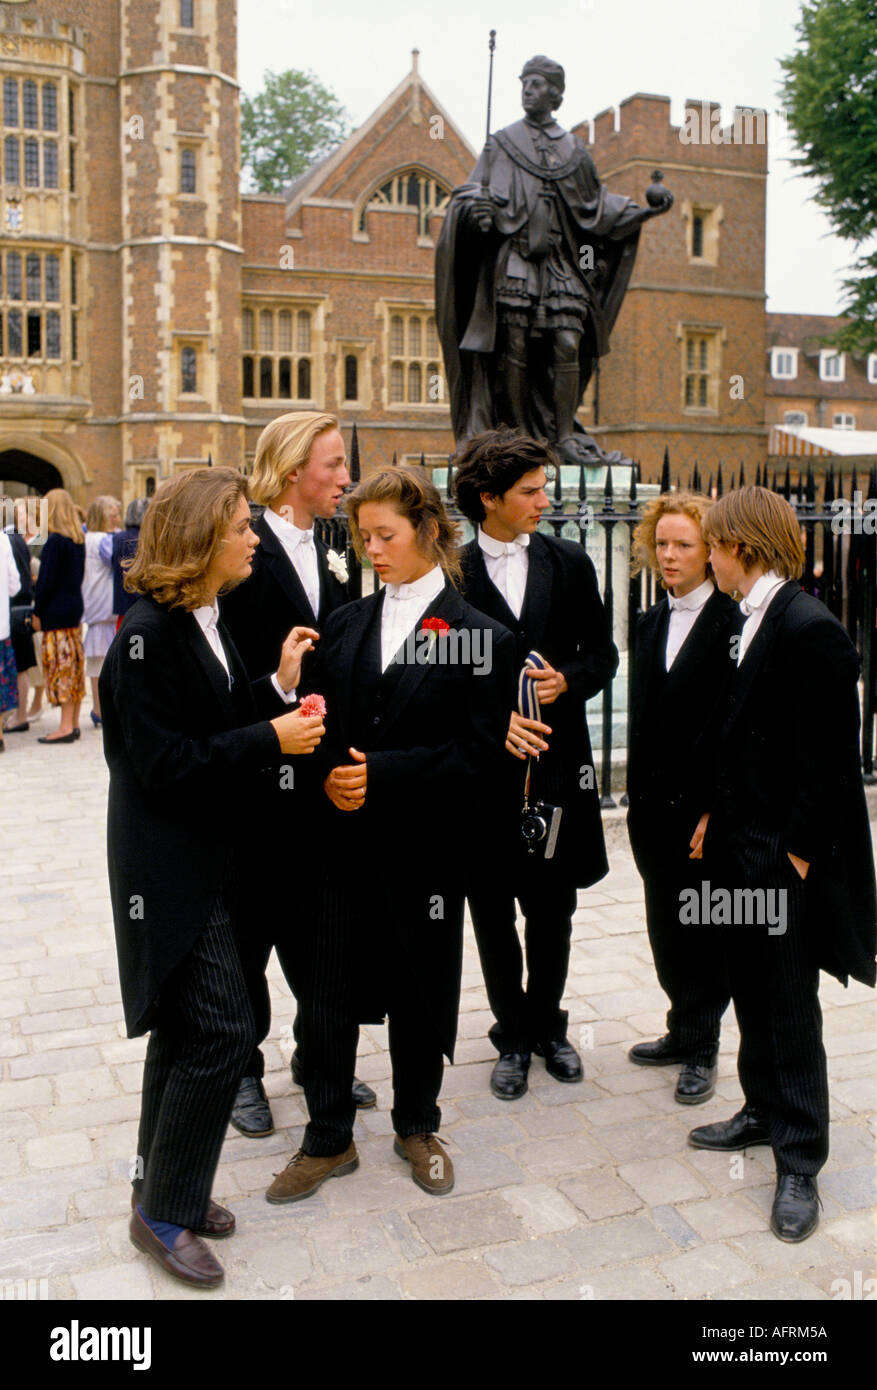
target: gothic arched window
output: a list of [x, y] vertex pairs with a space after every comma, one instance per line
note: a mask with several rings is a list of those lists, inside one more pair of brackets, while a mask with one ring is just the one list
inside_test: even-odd
[[416, 167], [399, 172], [375, 189], [362, 205], [358, 222], [358, 231], [366, 231], [366, 211], [373, 207], [410, 207], [417, 210], [417, 236], [429, 236], [429, 221], [433, 213], [445, 210], [452, 190], [444, 182]]

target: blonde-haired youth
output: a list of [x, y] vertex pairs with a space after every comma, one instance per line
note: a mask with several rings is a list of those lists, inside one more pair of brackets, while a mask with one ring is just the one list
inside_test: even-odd
[[44, 497], [48, 507], [48, 530], [65, 536], [78, 544], [84, 544], [84, 535], [79, 510], [66, 490], [59, 488], [49, 490]]
[[250, 477], [250, 490], [254, 502], [268, 507], [284, 492], [290, 472], [304, 468], [308, 461], [314, 442], [319, 435], [329, 430], [338, 430], [337, 417], [323, 412], [303, 411], [287, 413], [276, 418], [264, 429], [258, 439], [252, 473]]

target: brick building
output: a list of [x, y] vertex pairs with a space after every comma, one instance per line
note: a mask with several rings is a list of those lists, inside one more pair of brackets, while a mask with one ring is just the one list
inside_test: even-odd
[[0, 61], [3, 89], [2, 311], [4, 336], [0, 357], [0, 477], [42, 488], [63, 483], [81, 500], [100, 490], [135, 496], [171, 471], [208, 457], [239, 459], [243, 445], [239, 363], [240, 305], [239, 96], [236, 75], [236, 5], [233, 0], [125, 0], [97, 5], [86, 0], [28, 0], [0, 5]]
[[452, 189], [469, 175], [475, 156], [451, 118], [422, 81], [415, 50], [411, 72], [335, 153], [292, 182], [284, 197], [242, 195], [243, 233], [241, 368], [247, 456], [251, 459], [260, 429], [282, 408], [324, 408], [339, 415], [345, 430], [356, 421], [365, 464], [393, 458], [445, 462], [453, 444], [434, 314], [434, 249], [443, 208]]
[[842, 318], [796, 314], [769, 314], [767, 318], [767, 359], [765, 393], [765, 419], [768, 426], [783, 425], [799, 428], [826, 428], [866, 431], [877, 431], [877, 353], [860, 356], [839, 352], [826, 345], [826, 338], [838, 331], [847, 322]]
[[585, 419], [603, 444], [640, 460], [645, 479], [655, 479], [666, 445], [675, 469], [686, 473], [696, 460], [704, 473], [743, 461], [751, 472], [765, 454], [764, 377], [766, 128], [764, 114], [735, 111], [734, 124], [722, 130], [718, 105], [688, 101], [682, 128], [671, 125], [669, 97], [636, 94], [620, 104], [617, 114], [610, 109], [574, 130], [589, 146], [601, 179], [613, 190], [642, 202], [655, 168], [677, 200], [672, 211], [643, 228], [634, 273], [611, 340], [611, 352], [601, 363], [595, 421], [593, 388], [589, 388]]
[[[2, 90], [0, 253], [0, 483], [15, 491], [65, 485], [81, 502], [100, 490], [136, 497], [179, 469], [206, 461], [246, 465], [263, 424], [282, 411], [304, 406], [337, 412], [346, 432], [356, 421], [366, 468], [398, 456], [443, 462], [453, 445], [433, 313], [433, 251], [448, 193], [470, 173], [476, 155], [419, 74], [416, 51], [410, 73], [336, 152], [293, 181], [283, 197], [240, 195], [237, 3], [224, 0], [0, 0], [0, 78]], [[732, 130], [719, 131], [714, 106], [689, 103], [683, 128], [670, 125], [668, 98], [638, 94], [578, 129], [609, 188], [640, 200], [657, 166], [677, 198], [673, 211], [645, 226], [630, 290], [581, 418], [603, 443], [641, 460], [644, 478], [654, 477], [667, 444], [675, 468], [763, 462], [767, 448], [766, 384], [775, 387], [765, 349], [764, 260], [766, 141], [754, 115], [738, 112]]]

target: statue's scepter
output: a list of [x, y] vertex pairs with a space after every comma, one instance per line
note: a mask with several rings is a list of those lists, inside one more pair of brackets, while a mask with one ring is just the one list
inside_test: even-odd
[[484, 172], [482, 178], [482, 196], [489, 197], [490, 167], [492, 150], [491, 133], [492, 85], [496, 30], [491, 30], [489, 34], [489, 69], [486, 130]]

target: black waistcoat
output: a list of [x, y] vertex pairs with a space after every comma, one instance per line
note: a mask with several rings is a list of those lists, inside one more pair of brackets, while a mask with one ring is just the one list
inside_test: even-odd
[[353, 745], [366, 752], [374, 747], [375, 731], [379, 726], [394, 693], [403, 669], [402, 664], [394, 659], [382, 673], [381, 609], [377, 606], [358, 652], [356, 671], [357, 696], [353, 716]]

